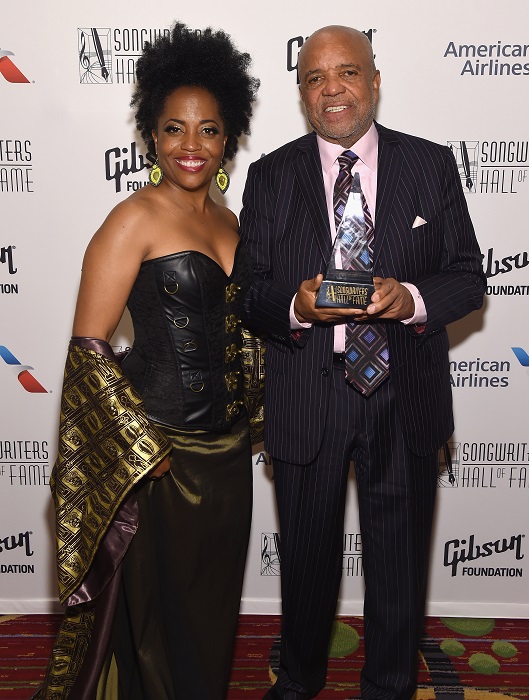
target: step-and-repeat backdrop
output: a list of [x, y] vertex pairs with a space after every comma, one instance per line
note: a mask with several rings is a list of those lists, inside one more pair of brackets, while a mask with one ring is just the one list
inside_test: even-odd
[[[230, 169], [232, 185], [225, 201], [237, 213], [249, 163], [308, 130], [297, 91], [297, 54], [308, 34], [326, 24], [346, 24], [363, 30], [371, 40], [382, 77], [378, 120], [387, 126], [446, 144], [453, 150], [484, 257], [488, 284], [485, 308], [451, 327], [451, 366], [457, 426], [451, 444], [455, 480], [451, 484], [440, 458], [439, 489], [429, 602], [430, 614], [527, 617], [529, 613], [529, 427], [529, 255], [527, 223], [529, 119], [529, 10], [524, 0], [428, 3], [412, 0], [404, 4], [386, 0], [361, 4], [308, 2], [304, 5], [273, 0], [261, 4], [204, 2], [181, 5], [164, 0], [148, 5], [124, 1], [79, 3], [44, 0], [3, 6], [0, 41], [0, 613], [48, 611], [56, 604], [49, 476], [54, 461], [62, 375], [84, 249], [111, 207], [147, 182], [145, 151], [128, 107], [135, 78], [135, 64], [144, 43], [167, 29], [175, 18], [198, 30], [209, 25], [227, 30], [240, 48], [252, 54], [255, 73], [262, 81], [251, 132]], [[263, 451], [255, 453], [255, 508], [242, 612], [276, 613], [280, 610], [278, 536], [270, 459]], [[363, 592], [362, 557], [354, 483], [352, 476], [344, 541], [341, 613], [361, 613]], [[125, 317], [112, 343], [125, 348], [131, 343], [130, 323]], [[211, 549], [226, 546], [221, 532], [211, 540]]]

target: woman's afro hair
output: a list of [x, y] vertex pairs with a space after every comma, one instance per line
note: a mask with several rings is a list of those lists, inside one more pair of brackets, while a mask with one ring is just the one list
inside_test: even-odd
[[241, 135], [250, 133], [250, 118], [252, 114], [252, 107], [259, 85], [259, 80], [247, 73], [251, 62], [250, 54], [237, 51], [228, 34], [220, 30], [215, 32], [210, 28], [201, 31], [190, 29], [185, 25], [176, 21], [168, 34], [159, 37], [151, 43], [146, 43], [143, 52], [136, 65], [136, 86], [131, 103], [136, 109], [136, 124], [151, 154], [156, 153], [151, 131], [156, 130], [158, 120], [168, 96], [179, 87], [188, 86], [205, 88], [216, 97], [227, 137], [224, 160], [231, 160], [238, 149], [238, 140]]

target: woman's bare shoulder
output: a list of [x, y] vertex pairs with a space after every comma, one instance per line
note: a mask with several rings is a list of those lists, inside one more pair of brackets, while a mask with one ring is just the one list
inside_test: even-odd
[[145, 248], [148, 236], [149, 224], [152, 224], [153, 208], [148, 199], [131, 196], [118, 204], [112, 209], [94, 235], [89, 246], [117, 247], [119, 248], [131, 246], [136, 249]]

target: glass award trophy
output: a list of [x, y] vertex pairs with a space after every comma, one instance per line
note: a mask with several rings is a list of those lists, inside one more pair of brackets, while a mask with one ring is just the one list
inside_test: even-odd
[[[342, 218], [338, 228], [330, 261], [316, 299], [316, 307], [354, 308], [365, 309], [371, 302], [371, 297], [374, 292], [373, 272], [370, 258], [367, 232], [362, 203], [362, 194], [359, 174], [355, 173], [353, 177], [351, 188]], [[341, 260], [346, 269], [340, 269], [336, 267], [336, 259]]]

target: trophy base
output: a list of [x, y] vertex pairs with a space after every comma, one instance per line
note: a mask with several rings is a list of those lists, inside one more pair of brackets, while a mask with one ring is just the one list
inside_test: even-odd
[[372, 277], [368, 274], [369, 281], [357, 278], [353, 279], [324, 279], [318, 293], [315, 304], [316, 307], [350, 308], [365, 309], [371, 302], [371, 297], [375, 290]]

